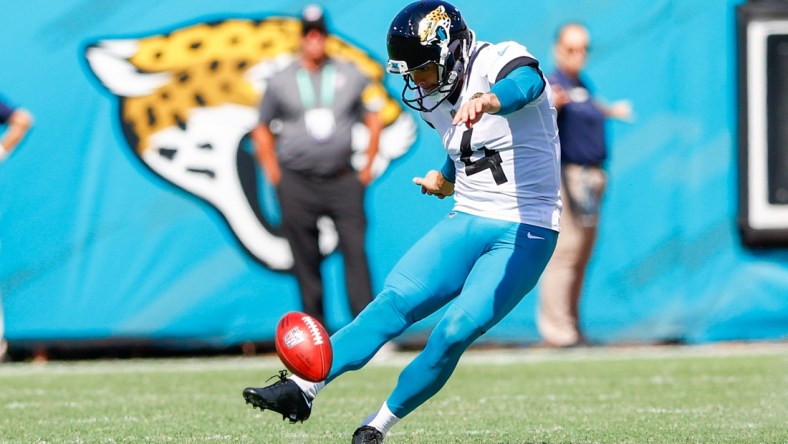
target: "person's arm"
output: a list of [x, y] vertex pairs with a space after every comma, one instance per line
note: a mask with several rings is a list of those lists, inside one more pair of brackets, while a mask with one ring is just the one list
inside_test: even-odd
[[268, 86], [259, 106], [258, 124], [252, 131], [251, 136], [255, 145], [255, 154], [258, 162], [264, 170], [267, 177], [272, 186], [277, 187], [281, 180], [281, 170], [276, 150], [276, 136], [271, 132], [270, 123], [280, 115], [280, 108], [278, 96], [277, 92], [281, 89], [279, 82], [283, 75], [280, 70], [269, 82]]
[[493, 85], [490, 92], [494, 94], [498, 97], [500, 104], [500, 109], [494, 112], [495, 114], [504, 115], [512, 113], [522, 108], [537, 99], [542, 93], [547, 84], [539, 71], [530, 66], [521, 66], [514, 70], [505, 77]]
[[440, 171], [441, 175], [449, 182], [454, 183], [456, 182], [456, 170], [454, 162], [451, 158], [447, 155], [443, 166]]
[[12, 151], [25, 136], [32, 125], [33, 121], [32, 116], [26, 110], [19, 108], [12, 113], [8, 120], [8, 127], [0, 143], [0, 160]]
[[631, 103], [627, 100], [622, 100], [613, 103], [609, 106], [599, 102], [595, 101], [596, 106], [601, 109], [606, 118], [611, 118], [626, 121], [632, 121], [632, 108]]
[[259, 163], [263, 168], [271, 184], [275, 187], [279, 185], [281, 178], [281, 172], [275, 148], [275, 138], [266, 123], [259, 123], [257, 127], [253, 130], [251, 134], [256, 146], [255, 152]]
[[557, 111], [559, 111], [565, 106], [571, 103], [568, 94], [564, 88], [560, 85], [556, 83], [557, 84], [551, 84], [552, 93], [553, 97], [553, 103]]
[[372, 172], [372, 168], [379, 149], [380, 134], [382, 133], [383, 125], [378, 112], [367, 112], [364, 117], [364, 122], [369, 131], [369, 142], [367, 150], [367, 161], [364, 167], [359, 173], [359, 181], [365, 186], [372, 182], [373, 177]]
[[515, 112], [533, 101], [541, 95], [545, 87], [546, 83], [540, 73], [531, 66], [521, 66], [510, 73], [504, 78], [494, 84], [490, 92], [476, 94], [457, 111], [452, 123], [456, 125], [462, 122], [469, 128], [479, 121], [484, 113], [505, 115]]

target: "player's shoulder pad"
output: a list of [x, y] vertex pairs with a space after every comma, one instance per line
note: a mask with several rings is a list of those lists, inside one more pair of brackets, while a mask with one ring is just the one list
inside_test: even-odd
[[513, 41], [507, 41], [495, 44], [489, 44], [480, 51], [477, 57], [476, 66], [483, 67], [484, 71], [494, 70], [512, 60], [522, 57], [534, 58], [523, 45]]
[[527, 50], [525, 46], [513, 41], [507, 41], [490, 45], [484, 48], [480, 53], [476, 65], [480, 71], [485, 73], [491, 84], [496, 82], [502, 70], [515, 64], [522, 64], [521, 61], [526, 60], [530, 63], [538, 63], [535, 58]]
[[506, 41], [485, 47], [485, 56], [494, 59], [503, 59], [510, 60], [515, 58], [524, 56], [528, 57], [535, 58], [527, 49], [524, 45], [514, 41]]

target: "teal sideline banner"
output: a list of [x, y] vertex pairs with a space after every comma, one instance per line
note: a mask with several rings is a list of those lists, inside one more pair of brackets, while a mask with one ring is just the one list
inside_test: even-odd
[[[0, 167], [0, 285], [8, 341], [23, 343], [119, 339], [222, 346], [272, 339], [277, 319], [286, 311], [301, 309], [288, 243], [281, 237], [275, 195], [254, 160], [248, 134], [256, 122], [256, 106], [272, 73], [293, 57], [298, 41], [297, 14], [308, 1], [180, 1], [34, 0], [3, 5], [0, 93], [11, 104], [29, 109], [36, 123], [25, 142]], [[551, 47], [556, 28], [565, 21], [581, 21], [589, 27], [593, 42], [587, 74], [604, 100], [630, 99], [636, 115], [631, 123], [610, 123], [611, 158], [602, 227], [582, 299], [582, 322], [590, 339], [599, 342], [687, 341], [692, 342], [788, 338], [788, 250], [745, 250], [736, 229], [735, 82], [735, 0], [622, 0], [600, 3], [577, 0], [499, 2], [494, 9], [469, 0], [455, 2], [481, 40], [516, 40], [528, 46], [547, 74], [553, 69]], [[378, 178], [367, 191], [368, 249], [375, 289], [409, 246], [450, 210], [451, 202], [422, 196], [410, 179], [442, 164], [443, 155], [437, 136], [419, 117], [399, 104], [402, 79], [384, 74], [386, 28], [404, 2], [334, 0], [325, 4], [332, 32], [329, 52], [359, 65], [374, 81], [369, 97], [385, 100], [385, 130], [375, 168]], [[343, 272], [330, 219], [321, 227], [330, 329], [339, 328], [351, 319], [343, 288]], [[534, 323], [537, 289], [485, 338], [489, 341], [527, 343], [539, 340]], [[361, 129], [353, 139], [358, 156], [363, 156], [365, 134]], [[430, 324], [430, 318], [410, 332], [419, 335]]]

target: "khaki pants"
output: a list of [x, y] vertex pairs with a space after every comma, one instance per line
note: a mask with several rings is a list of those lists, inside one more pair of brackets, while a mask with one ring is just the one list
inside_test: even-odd
[[548, 345], [562, 347], [580, 344], [585, 340], [579, 326], [579, 302], [587, 265], [590, 258], [596, 237], [599, 217], [599, 206], [606, 184], [606, 173], [600, 168], [565, 163], [562, 167], [561, 194], [564, 205], [561, 220], [561, 230], [555, 251], [542, 277], [537, 318], [538, 329], [543, 339]]

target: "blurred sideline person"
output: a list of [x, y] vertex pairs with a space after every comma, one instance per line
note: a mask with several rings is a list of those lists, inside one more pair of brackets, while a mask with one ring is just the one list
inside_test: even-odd
[[252, 407], [274, 410], [294, 422], [309, 419], [313, 399], [324, 386], [344, 373], [362, 368], [381, 346], [397, 336], [414, 323], [445, 307], [423, 350], [403, 370], [389, 398], [359, 425], [351, 440], [357, 444], [381, 443], [389, 429], [437, 393], [445, 385], [467, 347], [506, 316], [536, 284], [555, 247], [560, 222], [559, 169], [559, 144], [551, 91], [533, 56], [521, 45], [512, 41], [495, 44], [477, 41], [474, 33], [468, 29], [457, 8], [441, 0], [428, 0], [409, 4], [394, 19], [387, 34], [388, 72], [404, 76], [403, 103], [421, 112], [422, 118], [436, 130], [447, 154], [443, 167], [412, 179], [422, 193], [442, 199], [455, 194], [455, 207], [410, 249], [390, 273], [381, 292], [356, 319], [331, 337], [335, 360], [326, 381], [314, 384], [296, 376], [286, 378], [283, 371], [280, 380], [270, 386], [244, 389], [243, 396]]
[[569, 23], [559, 29], [554, 47], [557, 69], [549, 78], [558, 115], [557, 119], [561, 144], [561, 194], [564, 206], [561, 222], [561, 234], [555, 251], [542, 279], [537, 319], [538, 329], [544, 341], [550, 346], [567, 347], [586, 344], [586, 340], [579, 325], [579, 302], [587, 265], [590, 259], [597, 233], [600, 206], [606, 184], [606, 176], [603, 165], [607, 157], [607, 150], [604, 127], [606, 118], [631, 119], [631, 110], [628, 102], [619, 102], [608, 107], [595, 100], [582, 74], [587, 60], [590, 38], [586, 27], [576, 23]]
[[[303, 10], [301, 54], [299, 59], [272, 78], [260, 103], [260, 120], [252, 135], [257, 147], [258, 159], [272, 185], [276, 188], [281, 210], [283, 232], [293, 250], [294, 272], [299, 284], [304, 311], [325, 325], [324, 291], [320, 268], [323, 259], [318, 242], [318, 218], [328, 215], [333, 221], [339, 237], [339, 248], [344, 258], [346, 287], [351, 310], [354, 317], [372, 300], [371, 282], [365, 246], [367, 224], [364, 206], [365, 187], [372, 181], [372, 164], [377, 152], [382, 125], [376, 110], [363, 108], [362, 93], [370, 80], [351, 64], [328, 58], [325, 47], [328, 31], [322, 9], [316, 5], [309, 5]], [[353, 124], [362, 119], [370, 132], [367, 164], [357, 175], [351, 164], [351, 132]]]
[[[21, 108], [15, 108], [0, 100], [0, 125], [5, 125], [7, 126], [0, 139], [0, 163], [4, 162], [6, 158], [18, 145], [24, 138], [32, 125], [33, 119], [29, 112]], [[0, 362], [6, 359], [7, 345], [4, 334], [4, 316], [2, 304], [2, 296], [0, 293]]]
[[33, 122], [32, 117], [29, 112], [21, 108], [15, 108], [0, 100], [0, 125], [8, 125], [0, 139], [0, 162], [4, 161], [11, 152], [23, 139], [26, 135]]

